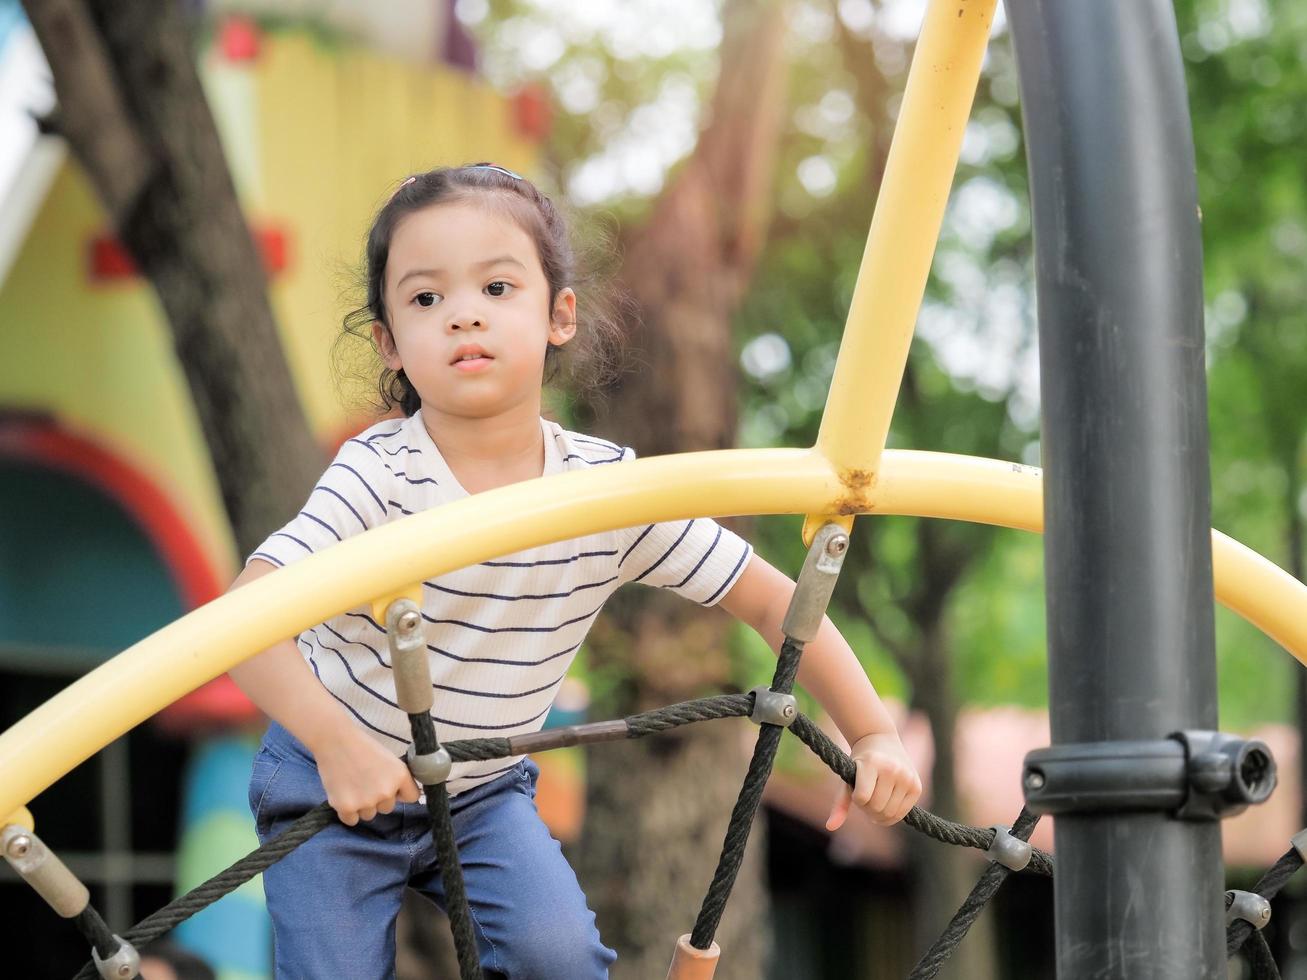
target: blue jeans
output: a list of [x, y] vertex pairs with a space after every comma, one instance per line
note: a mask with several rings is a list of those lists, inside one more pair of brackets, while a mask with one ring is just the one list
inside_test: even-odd
[[[425, 804], [398, 803], [394, 811], [351, 828], [335, 822], [264, 872], [264, 886], [274, 929], [277, 980], [389, 980], [395, 976], [395, 924], [405, 886], [414, 887], [444, 908], [444, 898]], [[573, 871], [538, 815], [534, 802], [537, 766], [527, 759], [503, 775], [452, 798], [451, 811], [483, 971], [490, 977], [530, 980], [583, 980], [606, 977], [616, 954], [603, 945]], [[267, 841], [326, 797], [313, 757], [286, 729], [273, 722], [253, 763], [249, 797], [260, 841]]]

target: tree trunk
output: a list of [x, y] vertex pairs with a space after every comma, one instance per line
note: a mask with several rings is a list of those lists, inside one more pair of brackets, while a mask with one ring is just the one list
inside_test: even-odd
[[[649, 455], [730, 447], [736, 435], [736, 373], [731, 324], [764, 238], [783, 101], [783, 11], [780, 3], [733, 0], [724, 10], [724, 37], [718, 88], [696, 149], [657, 201], [649, 222], [627, 243], [622, 279], [641, 310], [642, 323], [631, 339], [641, 369], [621, 380], [604, 405], [599, 429]], [[588, 754], [588, 818], [577, 862], [605, 939], [622, 954], [613, 976], [645, 979], [665, 973], [677, 936], [690, 931], [712, 873], [727, 821], [746, 766], [746, 733], [740, 723], [716, 722], [653, 739], [602, 747]], [[719, 690], [729, 681], [726, 618], [665, 595], [627, 593], [610, 602], [608, 620], [591, 634], [590, 649], [597, 667], [621, 672], [626, 680], [602, 711], [615, 716]], [[767, 935], [760, 841], [753, 840], [717, 937], [723, 951], [718, 980], [762, 977]]]
[[155, 289], [172, 329], [175, 349], [190, 386], [239, 551], [246, 554], [293, 512], [325, 462], [307, 427], [269, 306], [263, 267], [242, 214], [192, 58], [192, 39], [179, 4], [171, 0], [140, 0], [126, 5], [99, 0], [25, 0], [24, 5], [51, 67], [60, 107], [44, 125], [65, 137], [99, 195], [115, 231]]

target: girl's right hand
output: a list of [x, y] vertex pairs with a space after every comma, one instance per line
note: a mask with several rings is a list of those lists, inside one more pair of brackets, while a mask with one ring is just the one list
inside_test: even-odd
[[370, 820], [379, 813], [391, 813], [397, 801], [416, 802], [420, 797], [420, 790], [403, 760], [391, 754], [375, 740], [352, 723], [334, 732], [330, 738], [311, 747], [327, 794], [327, 800], [344, 824], [354, 826], [361, 820]]

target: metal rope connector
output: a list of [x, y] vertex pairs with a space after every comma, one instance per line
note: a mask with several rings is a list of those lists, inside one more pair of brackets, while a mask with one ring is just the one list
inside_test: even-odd
[[106, 959], [101, 959], [97, 951], [92, 949], [93, 963], [103, 980], [132, 980], [139, 975], [140, 957], [136, 949], [115, 933], [113, 938], [119, 942], [118, 951]]
[[1268, 899], [1257, 893], [1240, 890], [1229, 890], [1225, 893], [1228, 901], [1226, 912], [1226, 928], [1240, 920], [1250, 923], [1256, 931], [1263, 929], [1271, 919], [1271, 906]]
[[986, 852], [988, 858], [1015, 872], [1023, 871], [1031, 860], [1032, 849], [1030, 844], [1012, 834], [1009, 827], [1005, 825], [995, 825], [991, 828], [995, 833], [993, 841]]
[[17, 824], [10, 824], [0, 830], [0, 847], [7, 862], [62, 918], [76, 918], [89, 905], [89, 892], [86, 886], [51, 852], [34, 832]]
[[1291, 844], [1305, 864], [1307, 864], [1307, 827], [1293, 835], [1290, 839]]
[[398, 705], [407, 714], [423, 714], [431, 709], [434, 699], [420, 608], [412, 599], [402, 598], [390, 603], [386, 611], [387, 642], [391, 656]]
[[773, 691], [765, 685], [760, 685], [751, 691], [754, 697], [753, 708], [749, 716], [752, 721], [758, 724], [769, 724], [787, 728], [793, 723], [798, 716], [797, 699], [791, 694]]
[[797, 642], [806, 643], [814, 639], [820, 627], [849, 545], [849, 534], [840, 526], [832, 523], [823, 526], [815, 535], [797, 579], [797, 585], [781, 627], [784, 635]]
[[438, 747], [433, 753], [417, 754], [414, 745], [410, 744], [406, 752], [405, 760], [416, 781], [424, 787], [442, 784], [448, 780], [451, 771], [452, 761], [450, 753], [443, 747]]

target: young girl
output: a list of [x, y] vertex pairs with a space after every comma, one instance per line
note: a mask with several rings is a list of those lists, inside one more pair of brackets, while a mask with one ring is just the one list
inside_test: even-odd
[[[367, 242], [367, 321], [384, 366], [381, 391], [406, 417], [378, 423], [345, 443], [297, 516], [258, 548], [235, 583], [240, 585], [367, 529], [471, 494], [544, 475], [631, 460], [632, 450], [570, 431], [540, 417], [546, 361], [578, 333], [578, 304], [566, 231], [554, 206], [529, 181], [499, 167], [481, 164], [409, 176], [376, 217]], [[443, 893], [419, 790], [400, 757], [409, 741], [409, 722], [397, 705], [383, 630], [361, 606], [247, 660], [231, 675], [272, 721], [254, 764], [249, 799], [263, 840], [326, 798], [342, 819], [266, 871], [264, 885], [274, 924], [278, 978], [392, 978], [395, 920], [406, 885], [442, 903]], [[539, 731], [566, 671], [607, 597], [625, 581], [664, 587], [705, 605], [719, 604], [780, 648], [780, 624], [794, 585], [711, 519], [633, 527], [523, 551], [425, 582], [423, 611], [436, 702], [432, 712], [441, 741]], [[447, 786], [482, 965], [488, 976], [542, 980], [605, 977], [616, 955], [603, 945], [575, 876], [534, 809], [536, 766], [523, 758], [456, 765]], [[852, 746], [858, 775], [851, 797], [881, 824], [900, 820], [922, 789], [889, 716], [845, 641], [827, 620], [804, 654], [799, 680], [817, 697]], [[840, 826], [850, 805], [847, 792], [835, 804], [827, 827]]]

